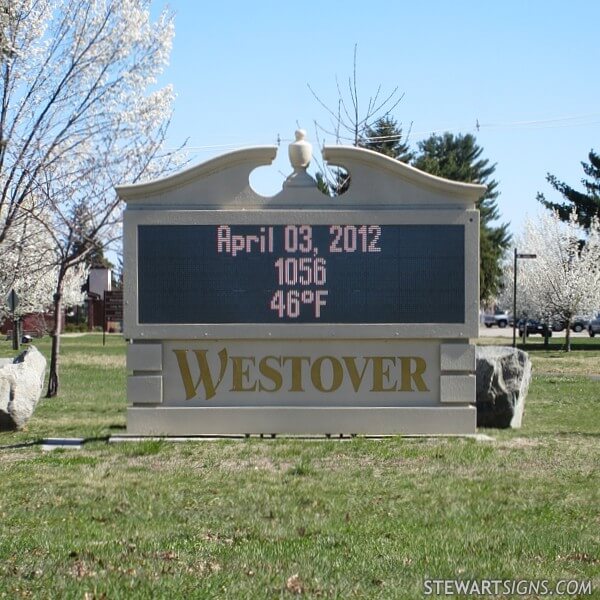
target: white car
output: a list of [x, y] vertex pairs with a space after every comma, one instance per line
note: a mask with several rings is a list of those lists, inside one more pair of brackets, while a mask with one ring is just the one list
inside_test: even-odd
[[485, 326], [489, 328], [495, 325], [501, 328], [505, 328], [509, 322], [509, 315], [505, 311], [501, 311], [497, 310], [494, 314], [485, 314], [483, 319]]

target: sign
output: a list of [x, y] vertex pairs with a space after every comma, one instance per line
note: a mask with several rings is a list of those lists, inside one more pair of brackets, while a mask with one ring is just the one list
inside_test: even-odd
[[114, 291], [104, 291], [104, 309], [105, 321], [123, 321], [123, 294], [122, 290], [116, 290]]
[[14, 289], [11, 289], [11, 290], [7, 296], [6, 300], [10, 311], [14, 313], [18, 307], [20, 302], [20, 298], [19, 297]]
[[413, 405], [434, 405], [439, 393], [440, 355], [439, 345], [429, 341], [419, 343], [397, 342], [382, 346], [377, 342], [365, 342], [349, 344], [345, 342], [326, 342], [317, 345], [309, 342], [279, 342], [275, 348], [270, 342], [244, 341], [192, 342], [170, 341], [163, 344], [163, 380], [165, 399], [163, 406], [230, 406], [243, 405], [284, 406], [297, 405], [299, 394], [306, 394], [311, 406], [368, 406], [373, 403], [379, 406], [397, 406], [407, 402]]
[[258, 224], [254, 225], [140, 225], [138, 231], [138, 295], [140, 323], [463, 323], [465, 318], [464, 283], [465, 276], [464, 225], [384, 225], [378, 224], [276, 225]]
[[338, 146], [324, 149], [324, 160], [353, 174], [348, 192], [334, 198], [322, 194], [306, 171], [310, 156], [310, 146], [299, 131], [289, 153], [294, 170], [275, 197], [263, 197], [248, 186], [251, 171], [273, 160], [278, 149], [269, 147], [236, 151], [160, 181], [121, 187], [116, 190], [127, 205], [124, 215], [124, 333], [130, 342], [127, 349], [127, 435], [362, 434], [454, 434], [475, 432], [475, 347], [468, 341], [479, 334], [479, 214], [475, 207], [486, 187], [443, 180], [365, 149]]

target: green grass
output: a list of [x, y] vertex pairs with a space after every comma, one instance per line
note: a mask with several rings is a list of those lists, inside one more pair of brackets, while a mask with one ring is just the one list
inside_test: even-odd
[[[42, 401], [26, 431], [0, 435], [0, 598], [293, 598], [422, 598], [424, 578], [565, 579], [594, 580], [594, 597], [600, 597], [600, 382], [588, 377], [599, 372], [600, 345], [566, 355], [556, 350], [531, 349], [535, 370], [521, 431], [486, 430], [496, 441], [480, 443], [470, 439], [373, 439], [331, 440], [257, 439], [175, 443], [151, 440], [139, 443], [107, 444], [106, 437], [124, 429], [124, 342], [111, 335], [103, 349], [100, 335], [64, 339], [61, 398]], [[82, 450], [43, 452], [37, 442], [43, 438], [70, 435], [88, 438]], [[0, 355], [10, 355], [9, 344], [0, 345]], [[38, 346], [47, 353], [46, 341]]]

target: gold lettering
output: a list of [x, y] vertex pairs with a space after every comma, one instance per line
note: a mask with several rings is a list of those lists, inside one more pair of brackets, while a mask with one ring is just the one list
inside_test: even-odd
[[[304, 392], [303, 381], [303, 368], [305, 363], [309, 367], [312, 386], [319, 392], [330, 393], [339, 389], [343, 384], [346, 370], [355, 393], [359, 391], [363, 383], [368, 366], [372, 362], [372, 381], [371, 392], [429, 392], [424, 377], [427, 367], [426, 359], [416, 356], [374, 356], [360, 357], [364, 362], [361, 368], [357, 365], [359, 357], [347, 356], [339, 358], [327, 355], [319, 357], [312, 363], [310, 356], [263, 356], [258, 363], [258, 371], [261, 377], [252, 376], [258, 359], [254, 357], [242, 356], [228, 356], [227, 350], [223, 347], [217, 354], [219, 361], [219, 372], [217, 377], [216, 369], [211, 369], [208, 358], [208, 349], [174, 349], [187, 401], [199, 396], [202, 387], [206, 401], [215, 396], [222, 381], [230, 358], [232, 367], [232, 377], [231, 392], [278, 392], [284, 385], [284, 375], [282, 368], [289, 362], [291, 366], [289, 372], [290, 379], [288, 392]], [[392, 368], [399, 360], [399, 380], [395, 381]], [[196, 363], [196, 370], [188, 360], [188, 352], [193, 352]], [[324, 367], [326, 372], [325, 379], [323, 373]], [[324, 366], [328, 362], [330, 369]], [[195, 380], [195, 373], [199, 374]]]
[[291, 364], [291, 385], [288, 391], [293, 392], [303, 392], [304, 390], [302, 386], [302, 362], [305, 361], [310, 365], [310, 357], [304, 356], [283, 356], [281, 360], [284, 365], [289, 361]]
[[250, 384], [250, 366], [243, 367], [245, 362], [255, 365], [255, 357], [233, 356], [230, 357], [233, 369], [232, 372], [232, 386], [230, 391], [235, 392], [249, 392], [256, 391], [257, 385], [256, 380], [251, 387], [243, 387], [246, 383]]
[[227, 365], [227, 352], [224, 347], [218, 354], [220, 361], [220, 371], [218, 380], [215, 385], [210, 369], [207, 358], [207, 350], [193, 350], [199, 370], [199, 377], [196, 383], [194, 384], [187, 358], [188, 349], [174, 349], [173, 352], [175, 353], [186, 395], [186, 400], [190, 400], [196, 396], [199, 385], [202, 383], [205, 391], [205, 399], [208, 400], [216, 394], [216, 390], [222, 381]]
[[[311, 367], [311, 380], [314, 387], [319, 391], [328, 393], [337, 390], [341, 385], [343, 381], [343, 371], [342, 366], [339, 360], [331, 356], [323, 356], [314, 361]], [[332, 381], [330, 386], [328, 389], [324, 386], [322, 378], [322, 365], [325, 360], [327, 360], [331, 363], [332, 373]]]
[[280, 371], [269, 365], [267, 361], [271, 359], [277, 363], [281, 368], [281, 357], [271, 356], [264, 356], [259, 363], [259, 369], [260, 373], [273, 383], [273, 387], [268, 387], [263, 384], [261, 380], [259, 383], [259, 391], [275, 392], [281, 389], [283, 381], [283, 379]]
[[345, 365], [355, 392], [358, 392], [365, 374], [369, 362], [369, 358], [364, 358], [364, 365], [362, 370], [360, 374], [356, 365], [356, 357], [345, 356], [341, 358], [343, 359]]
[[396, 391], [396, 382], [394, 381], [391, 387], [384, 387], [384, 383], [390, 383], [390, 367], [388, 366], [384, 367], [384, 361], [388, 361], [395, 365], [395, 357], [383, 356], [374, 356], [370, 358], [373, 364], [373, 383], [371, 391], [376, 392], [389, 392]]
[[[408, 392], [414, 391], [412, 384], [414, 382], [417, 391], [425, 392], [429, 391], [423, 379], [423, 374], [425, 373], [427, 366], [425, 360], [421, 357], [399, 357], [400, 361], [401, 383], [399, 391]], [[414, 369], [410, 367], [414, 362]]]

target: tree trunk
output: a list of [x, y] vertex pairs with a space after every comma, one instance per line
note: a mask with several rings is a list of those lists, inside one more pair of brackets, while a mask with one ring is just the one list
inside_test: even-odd
[[62, 284], [64, 274], [60, 273], [57, 285], [57, 289], [54, 295], [54, 328], [51, 334], [52, 340], [50, 363], [49, 372], [48, 387], [46, 397], [49, 398], [57, 396], [59, 387], [59, 374], [58, 369], [59, 365], [60, 345], [60, 337], [62, 326]]
[[549, 322], [550, 324], [550, 319], [548, 319], [544, 321], [544, 348], [548, 348], [549, 344], [549, 340], [551, 328]]
[[566, 328], [565, 351], [570, 353], [571, 349], [571, 318], [568, 318], [566, 324]]

